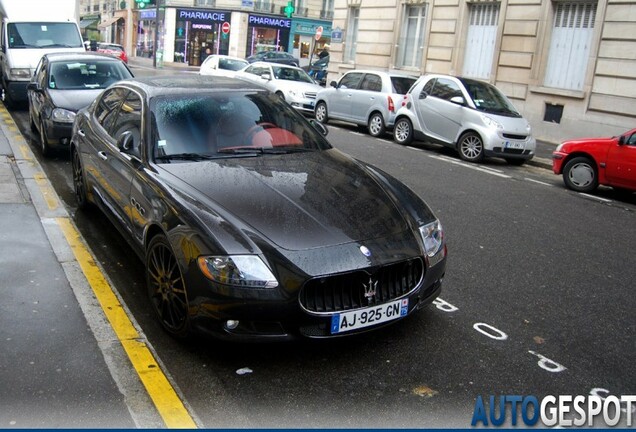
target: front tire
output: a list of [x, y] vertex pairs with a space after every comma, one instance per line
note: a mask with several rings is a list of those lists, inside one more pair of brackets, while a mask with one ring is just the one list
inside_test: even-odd
[[148, 247], [146, 255], [146, 275], [148, 295], [153, 308], [163, 328], [171, 335], [178, 338], [185, 338], [190, 332], [188, 312], [188, 303], [185, 285], [179, 264], [170, 244], [165, 236], [161, 234], [152, 238]]
[[316, 105], [315, 112], [315, 117], [320, 123], [327, 124], [328, 120], [328, 112], [326, 104], [324, 102], [320, 102]]
[[595, 163], [589, 157], [579, 156], [568, 161], [564, 167], [563, 172], [563, 177], [565, 185], [570, 189], [579, 192], [590, 192], [594, 190], [598, 187], [598, 177]]
[[406, 145], [410, 144], [413, 140], [413, 127], [411, 122], [408, 118], [404, 117], [397, 120], [395, 124], [393, 133], [395, 142], [402, 145]]
[[51, 148], [48, 143], [48, 139], [46, 135], [46, 131], [45, 126], [43, 120], [40, 120], [40, 135], [39, 133], [40, 144], [42, 155], [46, 157], [50, 156], [51, 152]]
[[77, 150], [73, 150], [71, 158], [73, 178], [74, 191], [78, 208], [82, 209], [86, 209], [89, 205], [88, 203], [86, 181], [82, 166], [81, 161], [79, 154]]
[[483, 141], [480, 136], [480, 135], [474, 132], [468, 132], [460, 137], [458, 144], [458, 151], [461, 159], [470, 162], [480, 162], [484, 156], [484, 148]]
[[376, 112], [371, 115], [368, 121], [368, 130], [370, 135], [374, 137], [378, 137], [383, 136], [386, 130], [384, 120], [381, 114]]

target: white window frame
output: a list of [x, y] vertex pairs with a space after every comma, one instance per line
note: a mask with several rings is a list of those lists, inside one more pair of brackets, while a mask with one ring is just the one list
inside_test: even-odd
[[405, 5], [401, 28], [402, 29], [398, 46], [397, 66], [405, 67], [420, 67], [422, 63], [423, 52], [426, 34], [427, 5], [426, 3], [414, 5]]
[[348, 24], [347, 29], [345, 45], [344, 60], [346, 62], [354, 62], [356, 54], [359, 19], [360, 11], [360, 7], [350, 7], [349, 10]]
[[500, 7], [498, 3], [474, 3], [469, 5], [469, 18], [464, 55], [463, 71], [462, 75], [469, 77], [489, 80], [491, 75], [493, 66], [493, 61], [497, 39], [497, 33]]
[[588, 67], [595, 25], [596, 14], [598, 6], [596, 1], [567, 1], [567, 2], [553, 2], [555, 10], [547, 64], [544, 79], [544, 86], [547, 87], [578, 91], [583, 90], [586, 74]]

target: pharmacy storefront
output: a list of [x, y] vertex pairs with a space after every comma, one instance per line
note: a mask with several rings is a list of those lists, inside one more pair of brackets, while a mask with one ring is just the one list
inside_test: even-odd
[[208, 54], [228, 54], [229, 41], [227, 35], [222, 32], [223, 23], [229, 23], [231, 18], [231, 12], [227, 11], [187, 9], [176, 9], [174, 32], [174, 48], [173, 61], [179, 63], [186, 63], [191, 66], [199, 66]]
[[291, 26], [291, 19], [283, 18], [279, 16], [270, 16], [254, 14], [248, 14], [248, 35], [247, 40], [246, 55], [249, 56], [262, 51], [289, 51], [290, 34]]

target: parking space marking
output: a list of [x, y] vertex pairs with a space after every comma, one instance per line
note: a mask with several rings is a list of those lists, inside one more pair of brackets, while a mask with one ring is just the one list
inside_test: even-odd
[[581, 196], [595, 200], [606, 203], [611, 203], [612, 201], [612, 200], [599, 197], [585, 193], [579, 193], [580, 197]]
[[425, 151], [423, 149], [410, 146], [408, 146], [405, 148], [412, 150], [423, 152]]
[[548, 183], [533, 179], [525, 177], [524, 180], [539, 184], [546, 186], [552, 187], [553, 185]]
[[140, 379], [163, 420], [168, 428], [197, 428], [197, 425], [156, 360], [150, 349], [142, 339], [110, 285], [83, 242], [79, 233], [68, 218], [56, 219], [71, 249], [112, 328], [127, 354]]
[[429, 157], [467, 168], [485, 173], [499, 177], [508, 179], [512, 178], [511, 176], [494, 171], [496, 170], [486, 169], [483, 167], [472, 165], [449, 158], [442, 156], [432, 155], [428, 155]]

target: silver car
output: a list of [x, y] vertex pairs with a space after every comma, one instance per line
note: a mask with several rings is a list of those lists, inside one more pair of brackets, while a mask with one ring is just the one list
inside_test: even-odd
[[305, 71], [298, 67], [281, 64], [262, 62], [254, 62], [234, 75], [240, 78], [247, 79], [253, 82], [259, 83], [278, 95], [293, 107], [302, 112], [311, 113], [313, 112], [316, 95], [323, 88], [316, 83]]
[[415, 77], [385, 72], [375, 71], [356, 70], [345, 73], [338, 82], [332, 81], [330, 87], [319, 92], [316, 99], [315, 118], [322, 123], [326, 123], [330, 119], [345, 121], [368, 127], [369, 134], [373, 136], [380, 136], [393, 127], [397, 111], [405, 93], [416, 81]]
[[531, 127], [504, 94], [491, 84], [472, 79], [443, 75], [431, 74], [420, 77], [405, 97], [401, 107], [398, 111], [394, 129], [394, 140], [400, 144], [408, 144], [414, 140], [437, 142], [456, 149], [462, 159], [472, 162], [480, 162], [485, 156], [502, 157], [510, 164], [521, 165], [535, 155], [536, 141], [531, 132]]

